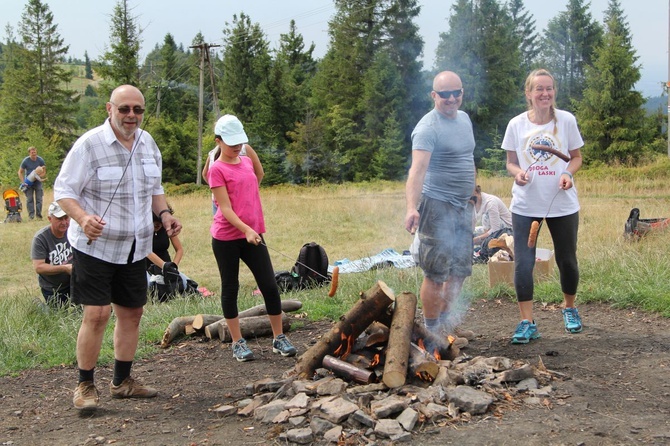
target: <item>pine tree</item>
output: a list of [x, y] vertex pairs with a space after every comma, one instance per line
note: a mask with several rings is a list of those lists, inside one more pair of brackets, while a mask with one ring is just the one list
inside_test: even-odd
[[98, 71], [105, 80], [110, 93], [112, 89], [119, 85], [128, 84], [140, 87], [139, 76], [139, 64], [140, 36], [142, 31], [136, 23], [138, 19], [130, 14], [132, 9], [129, 5], [129, 0], [119, 0], [114, 8], [110, 29], [111, 33], [110, 38], [111, 48], [102, 55]]
[[21, 45], [16, 47], [7, 67], [0, 95], [3, 105], [0, 116], [0, 122], [6, 135], [24, 135], [31, 126], [36, 128], [53, 141], [52, 149], [61, 150], [57, 157], [63, 154], [65, 149], [71, 142], [71, 135], [76, 126], [73, 116], [77, 108], [76, 103], [78, 99], [75, 92], [64, 87], [72, 80], [72, 73], [63, 68], [62, 64], [69, 47], [65, 45], [57, 30], [53, 15], [47, 5], [39, 0], [29, 0], [25, 7], [19, 27]]
[[640, 79], [640, 66], [636, 64], [638, 58], [632, 44], [632, 39], [626, 19], [618, 0], [610, 0], [604, 17], [605, 33], [600, 46], [595, 49], [593, 66], [587, 67], [583, 100], [578, 103], [577, 116], [585, 142], [584, 156], [587, 161], [599, 161], [607, 163], [622, 162], [635, 162], [643, 154], [644, 140], [645, 112], [642, 107], [644, 100], [640, 92], [634, 90], [635, 83]]
[[486, 148], [492, 147], [493, 142], [505, 126], [510, 116], [517, 112], [522, 82], [525, 75], [521, 70], [522, 66], [520, 47], [521, 39], [514, 23], [507, 10], [503, 8], [494, 0], [459, 0], [452, 8], [453, 12], [449, 20], [449, 31], [440, 34], [440, 40], [436, 54], [436, 71], [448, 70], [456, 72], [462, 80], [464, 91], [462, 109], [468, 113], [474, 125], [476, 142], [475, 157], [478, 160], [484, 156]]
[[519, 49], [521, 53], [522, 67], [522, 72], [530, 72], [532, 69], [540, 52], [540, 47], [539, 43], [540, 39], [536, 31], [535, 20], [531, 14], [526, 10], [522, 0], [511, 0], [507, 5], [514, 27], [514, 34], [520, 41]]
[[93, 72], [90, 59], [86, 50], [84, 54], [85, 62], [85, 78], [91, 80], [93, 80]]
[[542, 58], [544, 67], [550, 71], [556, 80], [559, 93], [557, 100], [558, 107], [567, 110], [573, 110], [572, 101], [579, 101], [582, 97], [585, 79], [585, 68], [592, 63], [595, 49], [599, 44], [602, 38], [602, 28], [598, 22], [593, 19], [588, 9], [588, 5], [584, 5], [584, 0], [569, 0], [566, 11], [560, 12], [557, 17], [550, 20], [545, 31], [542, 43]]
[[259, 85], [265, 84], [271, 65], [271, 58], [269, 52], [269, 45], [259, 24], [252, 24], [250, 17], [242, 13], [238, 16], [233, 14], [233, 24], [228, 24], [224, 32], [226, 39], [223, 55], [223, 76], [220, 89], [224, 108], [234, 114], [247, 126], [253, 127], [257, 103], [260, 99], [257, 92]]

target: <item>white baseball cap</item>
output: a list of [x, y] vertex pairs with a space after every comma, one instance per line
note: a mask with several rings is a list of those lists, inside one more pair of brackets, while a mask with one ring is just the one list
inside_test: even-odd
[[48, 215], [53, 216], [57, 218], [60, 218], [66, 215], [66, 212], [62, 210], [62, 209], [57, 202], [52, 202], [49, 207], [48, 210]]
[[216, 135], [220, 137], [227, 145], [232, 146], [248, 142], [248, 138], [245, 132], [242, 124], [239, 119], [235, 116], [227, 114], [218, 119], [214, 130]]

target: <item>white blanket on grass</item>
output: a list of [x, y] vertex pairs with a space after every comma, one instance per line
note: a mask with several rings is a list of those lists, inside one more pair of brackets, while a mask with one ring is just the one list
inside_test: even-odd
[[390, 248], [384, 250], [378, 254], [369, 257], [356, 260], [343, 259], [335, 262], [334, 265], [329, 265], [328, 271], [332, 273], [334, 267], [338, 265], [340, 274], [361, 272], [369, 270], [389, 267], [402, 268], [409, 268], [417, 265], [411, 255], [403, 255]]

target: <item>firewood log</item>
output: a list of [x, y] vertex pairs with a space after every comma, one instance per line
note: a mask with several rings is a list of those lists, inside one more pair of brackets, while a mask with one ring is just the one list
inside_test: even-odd
[[389, 388], [394, 388], [399, 387], [405, 384], [408, 367], [408, 361], [410, 349], [410, 342], [417, 302], [417, 298], [413, 293], [405, 292], [400, 294], [396, 300], [389, 336], [382, 380]]
[[[251, 339], [264, 336], [273, 335], [272, 329], [269, 318], [266, 316], [252, 316], [239, 319], [240, 330], [243, 338], [248, 340]], [[219, 332], [217, 337], [223, 342], [230, 342], [232, 339], [226, 323], [225, 322], [218, 325]], [[287, 314], [282, 312], [282, 329], [284, 333], [288, 332], [290, 329], [290, 320]]]
[[338, 322], [334, 324], [330, 331], [323, 336], [299, 358], [293, 372], [303, 379], [311, 379], [316, 369], [321, 366], [324, 357], [328, 354], [339, 357], [347, 351], [336, 353], [338, 349], [353, 345], [354, 340], [375, 320], [378, 315], [385, 311], [396, 298], [393, 292], [383, 281], [378, 281], [372, 288], [365, 292], [361, 293], [360, 298], [346, 314], [342, 316]]
[[439, 366], [435, 357], [429, 352], [424, 349], [419, 348], [419, 346], [413, 342], [410, 344], [409, 363], [409, 370], [412, 375], [419, 378], [423, 381], [428, 382], [433, 382], [437, 377], [439, 370]]
[[369, 384], [374, 382], [375, 376], [374, 372], [359, 368], [345, 361], [343, 361], [330, 355], [326, 355], [323, 359], [322, 363], [323, 367], [334, 372], [337, 375], [348, 380], [363, 384]]
[[185, 334], [185, 329], [187, 325], [192, 325], [195, 316], [184, 316], [173, 319], [166, 329], [162, 338], [160, 346], [161, 348], [165, 348], [177, 337]]
[[[217, 320], [205, 325], [204, 330], [205, 336], [209, 339], [214, 339], [219, 337], [220, 330], [219, 325], [225, 325], [225, 318], [222, 316]], [[264, 304], [261, 304], [239, 312], [238, 316], [240, 319], [248, 317], [268, 315]], [[282, 312], [293, 312], [302, 308], [302, 302], [295, 300], [281, 300]]]
[[437, 349], [441, 360], [452, 360], [459, 356], [461, 350], [452, 343], [445, 337], [440, 336], [426, 329], [422, 323], [415, 321], [413, 327], [411, 341], [419, 345], [419, 339], [423, 342], [426, 348], [432, 352]]
[[224, 317], [220, 315], [206, 314], [198, 314], [194, 317], [193, 324], [193, 328], [198, 331], [203, 330], [205, 326], [209, 325], [223, 318]]

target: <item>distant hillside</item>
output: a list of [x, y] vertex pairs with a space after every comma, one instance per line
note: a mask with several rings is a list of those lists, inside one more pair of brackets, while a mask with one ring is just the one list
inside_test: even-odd
[[83, 95], [84, 95], [87, 86], [92, 85], [93, 87], [97, 87], [100, 80], [94, 69], [93, 74], [94, 79], [92, 80], [85, 78], [85, 65], [71, 64], [62, 64], [63, 68], [72, 72], [73, 73], [73, 77], [70, 83], [65, 87], [75, 91]]
[[668, 100], [667, 96], [657, 96], [659, 97], [647, 98], [647, 103], [643, 106], [648, 113], [656, 113], [660, 107], [662, 109], [664, 114], [667, 115], [668, 109]]

